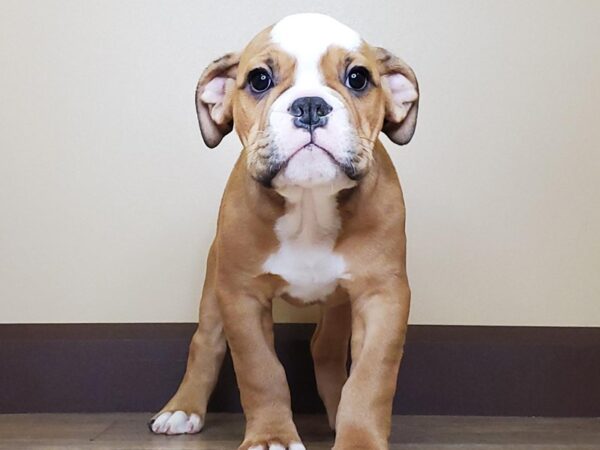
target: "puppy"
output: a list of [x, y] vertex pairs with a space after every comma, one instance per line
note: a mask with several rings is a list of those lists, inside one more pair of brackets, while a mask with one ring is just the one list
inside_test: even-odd
[[[406, 269], [405, 207], [396, 171], [378, 136], [382, 130], [392, 141], [403, 146], [411, 140], [416, 126], [419, 93], [416, 77], [407, 64], [386, 50], [367, 44], [355, 31], [329, 17], [317, 14], [290, 15], [255, 36], [242, 52], [228, 54], [210, 64], [200, 78], [196, 93], [198, 118], [204, 142], [212, 149], [234, 128], [244, 146], [226, 186], [218, 216], [217, 233], [209, 253], [198, 327], [191, 342], [187, 370], [176, 394], [154, 418], [150, 427], [155, 433], [178, 434], [199, 432], [204, 423], [208, 399], [215, 384], [228, 343], [230, 347], [247, 424], [240, 450], [300, 450], [304, 448], [293, 421], [286, 375], [273, 349], [272, 299], [279, 298], [300, 306], [319, 302], [323, 314], [310, 344], [318, 389], [326, 408], [329, 422], [336, 433], [334, 449], [387, 449], [393, 401], [406, 332], [410, 298]], [[350, 344], [352, 365], [349, 376], [345, 367]]]

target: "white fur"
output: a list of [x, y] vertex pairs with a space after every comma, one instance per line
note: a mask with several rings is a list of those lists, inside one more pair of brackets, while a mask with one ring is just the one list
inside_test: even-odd
[[[269, 111], [268, 130], [279, 158], [288, 162], [283, 171], [283, 176], [287, 176], [289, 181], [304, 186], [331, 183], [338, 174], [339, 168], [331, 157], [343, 162], [356, 139], [356, 132], [351, 124], [348, 111], [340, 94], [325, 84], [320, 68], [320, 60], [330, 46], [337, 46], [349, 51], [356, 50], [362, 42], [361, 38], [356, 32], [332, 18], [321, 14], [299, 14], [285, 17], [271, 29], [271, 40], [294, 58], [296, 63], [293, 85], [275, 100]], [[310, 143], [311, 137], [307, 130], [297, 128], [293, 123], [293, 118], [287, 110], [296, 99], [307, 96], [317, 96], [323, 98], [332, 108], [326, 126], [315, 130], [312, 137], [314, 143], [326, 150], [329, 154], [316, 147], [303, 147]]]
[[320, 59], [330, 46], [336, 46], [350, 50], [356, 50], [361, 44], [361, 36], [345, 25], [326, 15], [313, 13], [304, 13], [287, 16], [275, 24], [271, 31], [271, 39], [284, 50], [296, 58], [296, 85], [315, 85], [322, 84], [322, 78], [318, 69]]
[[265, 272], [281, 276], [288, 284], [283, 292], [297, 299], [307, 302], [322, 300], [334, 291], [340, 279], [347, 278], [346, 265], [343, 257], [333, 251], [340, 225], [340, 220], [337, 208], [336, 194], [339, 190], [353, 186], [354, 183], [339, 173], [334, 181], [328, 185], [309, 188], [287, 184], [278, 176], [274, 181], [275, 189], [286, 198], [286, 213], [277, 221], [275, 230], [280, 242], [280, 248], [268, 258], [263, 266]]
[[[334, 157], [340, 164], [348, 158], [348, 151], [356, 140], [356, 131], [351, 127], [348, 111], [337, 97], [337, 93], [326, 86], [321, 92], [300, 90], [294, 87], [289, 89], [284, 93], [273, 103], [269, 119], [269, 131], [273, 144], [273, 148], [278, 154], [278, 158], [289, 162], [281, 172], [290, 182], [305, 186], [331, 183], [340, 171], [339, 167], [331, 158]], [[312, 136], [312, 142], [320, 147], [307, 145], [311, 142], [311, 136], [306, 130], [297, 128], [294, 124], [292, 116], [286, 110], [295, 99], [305, 96], [320, 96], [334, 108], [328, 116], [328, 122], [326, 126], [315, 129]]]
[[[286, 200], [286, 214], [277, 221], [275, 230], [280, 242], [279, 249], [266, 260], [263, 267], [265, 272], [279, 275], [289, 283], [284, 292], [297, 299], [307, 302], [322, 300], [334, 291], [340, 279], [347, 278], [344, 258], [333, 251], [340, 225], [336, 196], [339, 191], [355, 185], [341, 170], [338, 164], [345, 161], [357, 138], [342, 96], [338, 92], [326, 85], [320, 69], [320, 60], [331, 45], [351, 51], [358, 48], [363, 41], [355, 31], [327, 16], [319, 14], [296, 14], [283, 19], [271, 29], [271, 41], [295, 58], [296, 68], [293, 85], [274, 101], [269, 112], [268, 128], [277, 157], [288, 162], [273, 182], [274, 187]], [[311, 135], [307, 130], [296, 127], [288, 110], [294, 100], [307, 96], [322, 97], [332, 108], [325, 126], [315, 129]]]
[[183, 411], [177, 411], [175, 412], [165, 412], [159, 415], [154, 421], [151, 426], [153, 432], [157, 434], [166, 434], [170, 435], [183, 434], [193, 434], [197, 433], [202, 429], [203, 425], [202, 421], [199, 415], [195, 414], [188, 415]]

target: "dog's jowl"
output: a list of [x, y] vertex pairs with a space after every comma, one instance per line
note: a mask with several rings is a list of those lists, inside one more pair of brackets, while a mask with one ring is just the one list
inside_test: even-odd
[[[243, 148], [227, 183], [219, 212], [217, 232], [210, 250], [200, 308], [199, 326], [191, 342], [187, 370], [176, 394], [152, 420], [151, 429], [156, 433], [171, 434], [198, 433], [204, 425], [208, 400], [216, 381], [226, 346], [230, 346], [247, 423], [241, 450], [305, 449], [293, 421], [289, 391], [284, 371], [273, 350], [272, 300], [278, 297], [300, 306], [318, 302], [323, 313], [311, 344], [319, 393], [325, 405], [330, 426], [336, 431], [334, 449], [388, 449], [393, 396], [405, 338], [410, 299], [405, 263], [405, 211], [401, 188], [393, 164], [378, 138], [381, 131], [400, 146], [411, 141], [416, 125], [419, 92], [415, 75], [407, 64], [385, 49], [369, 45], [355, 31], [329, 17], [316, 14], [291, 15], [256, 35], [241, 52], [228, 54], [212, 62], [202, 74], [196, 92], [198, 119], [205, 144], [215, 148], [226, 134], [235, 128]], [[349, 374], [346, 370], [349, 345], [353, 364]]]

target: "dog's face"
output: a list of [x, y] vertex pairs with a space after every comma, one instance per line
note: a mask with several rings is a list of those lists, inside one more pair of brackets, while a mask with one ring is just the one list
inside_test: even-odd
[[258, 181], [267, 186], [284, 187], [289, 185], [307, 187], [333, 183], [341, 178], [358, 181], [371, 167], [373, 145], [382, 129], [395, 143], [406, 144], [411, 138], [415, 129], [418, 105], [418, 86], [413, 72], [404, 62], [383, 49], [370, 46], [354, 31], [331, 18], [317, 14], [300, 14], [287, 17], [257, 35], [240, 54], [229, 54], [215, 61], [205, 70], [198, 84], [196, 102], [202, 135], [208, 147], [215, 147], [234, 126], [243, 144], [249, 172]]

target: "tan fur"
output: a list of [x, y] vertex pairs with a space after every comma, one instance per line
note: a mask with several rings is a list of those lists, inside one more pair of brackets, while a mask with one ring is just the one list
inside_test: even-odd
[[[392, 162], [377, 137], [384, 124], [388, 109], [385, 89], [381, 87], [382, 59], [380, 51], [365, 44], [354, 55], [337, 48], [330, 48], [321, 61], [321, 69], [328, 85], [343, 95], [361, 139], [355, 163], [363, 175], [356, 187], [339, 192], [338, 204], [342, 225], [334, 250], [345, 259], [350, 277], [340, 281], [338, 288], [322, 305], [323, 314], [311, 343], [318, 388], [327, 410], [330, 423], [336, 430], [335, 450], [360, 449], [387, 449], [393, 399], [409, 314], [410, 292], [406, 272], [405, 212], [402, 191]], [[264, 168], [264, 144], [261, 139], [269, 106], [293, 81], [294, 60], [269, 42], [267, 29], [258, 35], [243, 51], [235, 68], [225, 63], [228, 76], [236, 82], [228, 87], [227, 102], [232, 111], [223, 115], [231, 118], [244, 147], [228, 181], [219, 212], [217, 233], [209, 255], [206, 279], [200, 309], [199, 327], [191, 343], [187, 371], [178, 391], [161, 412], [181, 410], [203, 416], [222, 361], [226, 338], [231, 350], [247, 424], [245, 437], [240, 449], [277, 442], [285, 446], [300, 441], [292, 416], [289, 391], [283, 369], [274, 352], [271, 304], [275, 295], [286, 283], [282, 278], [264, 273], [263, 263], [279, 244], [274, 228], [275, 221], [285, 213], [285, 201], [273, 190], [264, 187], [254, 179]], [[258, 101], [243, 88], [248, 71], [266, 62], [275, 67], [280, 83], [266, 96]], [[354, 98], [344, 87], [340, 72], [349, 61], [371, 68], [375, 87], [362, 97]], [[346, 371], [347, 348], [351, 339], [352, 368], [349, 377]], [[218, 124], [219, 131], [231, 125]]]

